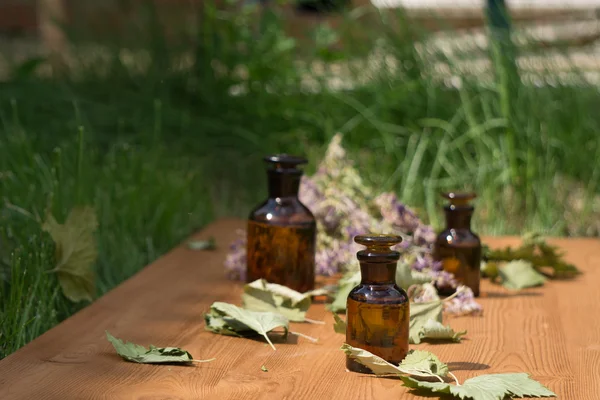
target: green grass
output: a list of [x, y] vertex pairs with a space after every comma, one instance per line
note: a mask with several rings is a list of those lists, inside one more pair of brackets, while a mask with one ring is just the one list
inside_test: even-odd
[[[514, 234], [533, 229], [552, 235], [599, 234], [590, 223], [600, 213], [594, 200], [599, 195], [600, 117], [596, 110], [600, 95], [595, 85], [516, 85], [518, 91], [507, 96], [506, 83], [488, 85], [464, 73], [460, 89], [445, 86], [430, 68], [432, 59], [418, 54], [413, 39], [421, 37], [417, 29], [407, 25], [402, 36], [381, 17], [360, 40], [349, 40], [356, 31], [345, 29], [339, 38], [326, 29], [299, 47], [281, 31], [281, 22], [275, 14], [264, 18], [257, 35], [243, 15], [207, 13], [200, 34], [167, 44], [155, 27], [137, 34], [136, 48], [130, 43], [104, 43], [109, 62], [89, 62], [72, 77], [49, 79], [22, 72], [0, 86], [0, 327], [0, 358], [10, 354], [85, 305], [72, 305], [62, 294], [55, 275], [47, 273], [53, 266], [53, 244], [39, 226], [50, 210], [61, 222], [75, 205], [93, 205], [98, 216], [97, 296], [102, 295], [214, 218], [223, 215], [246, 216], [249, 208], [265, 196], [262, 155], [282, 151], [307, 154], [312, 172], [330, 136], [343, 131], [345, 144], [365, 179], [381, 189], [393, 191], [437, 227], [441, 226], [440, 190], [470, 188], [479, 192], [475, 229], [482, 234]], [[309, 61], [356, 60], [345, 76], [350, 80], [363, 82], [366, 74], [365, 48], [381, 47], [399, 66], [397, 70], [382, 69], [372, 73], [367, 82], [348, 90], [304, 90], [301, 82], [311, 76], [318, 84], [322, 77], [306, 66]], [[116, 51], [125, 45], [148, 54], [147, 67], [134, 72]], [[195, 60], [180, 68], [172, 68], [182, 54]], [[246, 94], [230, 96], [230, 87], [245, 84]], [[542, 81], [553, 78], [551, 71], [537, 76]], [[239, 65], [245, 65], [244, 77], [234, 72]], [[214, 73], [215, 59], [221, 64], [220, 73]], [[342, 51], [328, 45], [342, 42]]]

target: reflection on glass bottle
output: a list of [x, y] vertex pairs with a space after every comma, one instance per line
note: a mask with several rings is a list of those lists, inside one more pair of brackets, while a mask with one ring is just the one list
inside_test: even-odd
[[[471, 231], [470, 224], [474, 208], [469, 202], [477, 196], [473, 193], [462, 193], [450, 192], [442, 195], [451, 202], [444, 207], [446, 218], [446, 227], [437, 237], [434, 248], [434, 259], [442, 262], [444, 270], [453, 274], [458, 282], [471, 288], [475, 296], [479, 296], [481, 251], [481, 243], [479, 237]], [[454, 289], [447, 287], [438, 287], [440, 294], [447, 295], [452, 293]]]
[[270, 167], [267, 169], [269, 198], [253, 210], [249, 217], [247, 229], [247, 282], [262, 278], [269, 282], [283, 285], [300, 292], [304, 292], [314, 289], [315, 252], [316, 238], [316, 221], [311, 211], [298, 200], [298, 193], [302, 171], [296, 167], [307, 162], [302, 158], [282, 154], [264, 158]]
[[[354, 238], [355, 242], [368, 247], [357, 253], [361, 271], [361, 283], [350, 292], [347, 302], [347, 319], [346, 344], [366, 350], [396, 365], [400, 363], [407, 355], [409, 342], [409, 320], [410, 316], [408, 296], [404, 290], [396, 285], [395, 278], [397, 263], [400, 256], [399, 252], [390, 250], [390, 247], [401, 242], [401, 237], [392, 235], [359, 235]], [[346, 364], [348, 369], [355, 372], [370, 373], [372, 371], [347, 356]]]

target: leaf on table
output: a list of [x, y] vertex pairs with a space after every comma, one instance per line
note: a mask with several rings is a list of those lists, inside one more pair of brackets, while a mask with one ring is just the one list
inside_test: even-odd
[[276, 349], [266, 333], [280, 327], [284, 329], [283, 337], [287, 337], [289, 324], [289, 320], [283, 315], [270, 312], [262, 312], [243, 309], [232, 304], [221, 302], [215, 302], [211, 305], [210, 312], [205, 314], [205, 329], [218, 334], [242, 337], [253, 336], [257, 334], [262, 335], [267, 341], [274, 351]]
[[442, 340], [460, 342], [462, 337], [468, 332], [466, 331], [455, 332], [451, 327], [444, 325], [438, 321], [431, 319], [429, 319], [423, 326], [419, 334], [422, 341], [423, 340], [439, 341]]
[[341, 348], [347, 356], [357, 361], [361, 364], [369, 368], [375, 375], [399, 375], [403, 373], [398, 367], [367, 351], [359, 348], [355, 348], [345, 343]]
[[94, 233], [97, 229], [98, 223], [94, 209], [90, 207], [77, 207], [71, 210], [64, 224], [59, 224], [52, 215], [48, 215], [42, 226], [43, 230], [49, 233], [55, 244], [55, 252], [56, 264], [52, 272], [56, 272], [64, 295], [73, 302], [78, 302], [84, 300], [92, 301], [95, 293], [95, 276], [93, 265], [97, 258], [98, 253]]
[[216, 242], [215, 238], [211, 236], [206, 240], [197, 240], [189, 241], [187, 244], [189, 249], [194, 250], [200, 251], [201, 250], [212, 250], [216, 249]]
[[129, 342], [125, 343], [121, 340], [113, 336], [106, 330], [106, 335], [108, 340], [113, 346], [119, 355], [126, 360], [138, 363], [179, 363], [206, 362], [214, 360], [194, 360], [190, 353], [182, 349], [174, 347], [159, 348], [152, 345], [147, 349], [143, 346]]
[[444, 363], [440, 361], [438, 357], [431, 352], [419, 350], [411, 350], [399, 365], [399, 369], [403, 371], [406, 374], [414, 376], [427, 377], [431, 376], [446, 377], [449, 372], [448, 366]]
[[335, 322], [333, 326], [334, 330], [336, 333], [345, 334], [346, 332], [346, 322], [336, 313], [332, 312], [333, 316]]
[[262, 371], [264, 372], [268, 372], [268, 368], [267, 370], [266, 366], [262, 365], [261, 368]]
[[283, 315], [291, 321], [297, 322], [312, 321], [306, 319], [306, 313], [311, 304], [311, 296], [321, 292], [313, 291], [303, 294], [282, 285], [270, 283], [263, 279], [259, 279], [244, 286], [244, 292], [242, 295], [242, 303], [244, 308], [255, 311], [260, 311], [278, 313]]
[[421, 334], [426, 323], [430, 320], [436, 321], [441, 323], [442, 321], [443, 302], [440, 300], [436, 301], [421, 303], [410, 303], [410, 311], [409, 334], [409, 342], [413, 344], [419, 344], [421, 341]]
[[528, 374], [524, 373], [507, 373], [503, 374], [495, 374], [483, 375], [466, 380], [461, 386], [447, 383], [420, 381], [407, 376], [401, 376], [404, 385], [410, 388], [426, 390], [443, 395], [448, 394], [460, 399], [485, 400], [502, 400], [508, 397], [556, 397], [556, 394], [538, 382], [530, 378]]
[[545, 284], [546, 278], [535, 270], [530, 262], [522, 260], [515, 260], [506, 264], [498, 270], [500, 277], [501, 277], [503, 286], [509, 289], [518, 290], [525, 288], [539, 286]]
[[405, 359], [401, 362], [398, 367], [373, 354], [363, 349], [353, 347], [345, 343], [341, 348], [347, 356], [355, 360], [372, 371], [375, 375], [412, 375], [422, 377], [436, 377], [441, 381], [448, 373], [448, 369], [447, 365], [441, 362], [436, 356], [429, 352], [417, 350], [410, 351]]
[[518, 247], [514, 248], [509, 246], [503, 249], [491, 249], [487, 246], [482, 246], [482, 251], [483, 259], [487, 261], [504, 262], [508, 262], [516, 260], [524, 260], [530, 262], [535, 270], [551, 278], [571, 278], [581, 273], [574, 265], [567, 263], [564, 259], [564, 252], [561, 252], [558, 247], [548, 244], [541, 235], [534, 233], [522, 235], [523, 243]]
[[343, 275], [338, 284], [338, 289], [334, 297], [334, 301], [328, 306], [329, 311], [338, 312], [345, 311], [348, 297], [353, 288], [360, 284], [361, 278], [360, 271], [351, 271]]

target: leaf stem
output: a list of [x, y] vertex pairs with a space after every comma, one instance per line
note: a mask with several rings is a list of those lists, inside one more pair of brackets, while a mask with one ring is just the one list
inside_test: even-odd
[[264, 336], [268, 343], [275, 352], [276, 350], [276, 349], [272, 342], [271, 341], [266, 333], [262, 336]]
[[457, 296], [460, 292], [461, 291], [456, 290], [453, 294], [441, 300], [443, 302], [449, 301], [450, 300]]
[[455, 381], [457, 386], [461, 386], [457, 378], [452, 372], [448, 371], [448, 373]]
[[310, 319], [306, 317], [305, 316], [304, 320], [309, 323], [316, 324], [324, 325], [326, 323], [323, 321], [321, 321]]
[[191, 362], [201, 363], [210, 362], [216, 360], [216, 358], [210, 358], [212, 359], [202, 360], [191, 360]]
[[301, 333], [290, 331], [290, 333], [304, 338], [314, 343], [318, 342], [318, 338], [314, 338], [312, 337]]

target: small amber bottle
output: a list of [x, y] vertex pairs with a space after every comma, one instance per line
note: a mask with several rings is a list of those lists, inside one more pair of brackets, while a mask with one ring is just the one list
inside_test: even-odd
[[[410, 316], [408, 296], [404, 290], [396, 285], [395, 279], [397, 264], [400, 256], [399, 252], [391, 250], [390, 247], [401, 242], [401, 237], [393, 235], [359, 235], [354, 238], [354, 242], [368, 247], [356, 253], [360, 263], [361, 277], [361, 283], [350, 292], [347, 301], [347, 319], [346, 344], [366, 350], [393, 364], [398, 364], [407, 356], [409, 341], [409, 322]], [[370, 370], [351, 358], [347, 357], [346, 364], [350, 371], [365, 373], [372, 373]]]
[[298, 194], [302, 171], [296, 167], [301, 164], [305, 164], [307, 159], [282, 154], [266, 157], [268, 182], [268, 199], [253, 210], [250, 214], [247, 227], [247, 282], [262, 278], [269, 282], [283, 285], [300, 292], [304, 292], [314, 289], [314, 284], [316, 233], [316, 221], [310, 210], [299, 201]]
[[[474, 208], [469, 202], [476, 197], [475, 193], [466, 193], [450, 192], [442, 195], [451, 202], [444, 207], [446, 218], [446, 227], [437, 237], [434, 248], [434, 260], [441, 261], [444, 270], [453, 274], [458, 282], [471, 288], [475, 296], [479, 296], [481, 251], [481, 243], [479, 237], [469, 228]], [[453, 293], [454, 289], [447, 287], [437, 287], [441, 295], [448, 295]]]

